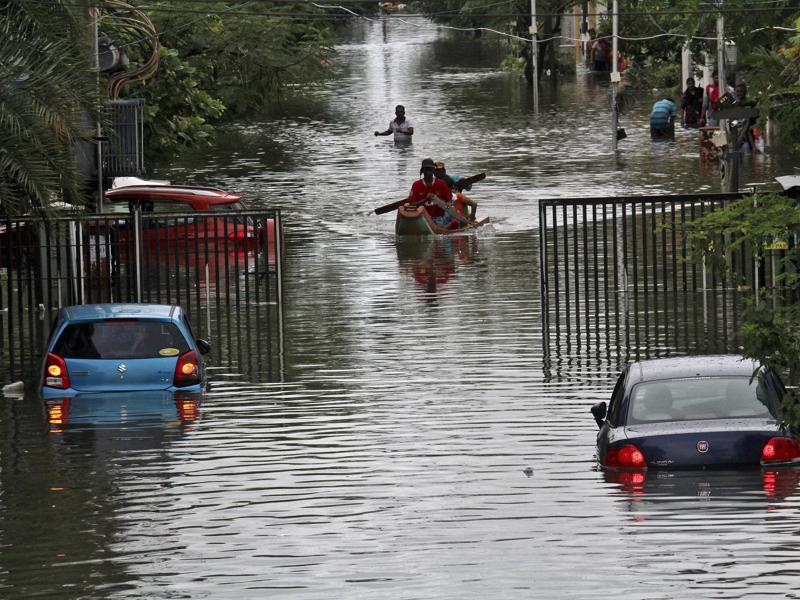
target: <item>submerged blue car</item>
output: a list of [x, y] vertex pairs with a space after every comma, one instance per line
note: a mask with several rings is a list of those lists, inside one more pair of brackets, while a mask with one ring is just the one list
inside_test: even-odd
[[800, 464], [800, 444], [794, 431], [780, 426], [779, 409], [786, 389], [775, 372], [738, 355], [717, 355], [658, 359], [633, 363], [624, 369], [615, 386], [609, 405], [604, 402], [594, 405], [591, 411], [600, 429], [597, 438], [597, 459], [600, 467], [607, 470], [662, 468], [701, 468]]
[[159, 390], [196, 392], [203, 391], [206, 385], [206, 375], [202, 355], [209, 351], [209, 343], [193, 337], [188, 319], [179, 306], [144, 304], [91, 304], [63, 308], [58, 312], [52, 327], [44, 358], [41, 375], [42, 395], [45, 399], [67, 397], [82, 393], [149, 391]]

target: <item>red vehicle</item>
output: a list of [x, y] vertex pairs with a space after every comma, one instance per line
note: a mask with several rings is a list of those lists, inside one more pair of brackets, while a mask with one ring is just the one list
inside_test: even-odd
[[[121, 187], [107, 191], [105, 195], [104, 212], [117, 213], [132, 212], [136, 204], [141, 206], [144, 213], [163, 214], [166, 219], [168, 213], [217, 212], [222, 213], [220, 218], [205, 222], [183, 217], [176, 218], [174, 222], [156, 227], [148, 227], [148, 235], [151, 241], [209, 239], [220, 240], [226, 237], [230, 240], [238, 243], [247, 240], [247, 245], [252, 246], [256, 240], [263, 242], [263, 228], [253, 224], [250, 218], [237, 218], [233, 215], [223, 216], [225, 212], [246, 210], [241, 201], [241, 195], [228, 193], [220, 189], [212, 188], [143, 183]], [[269, 218], [266, 222], [268, 240], [274, 240], [274, 220]]]

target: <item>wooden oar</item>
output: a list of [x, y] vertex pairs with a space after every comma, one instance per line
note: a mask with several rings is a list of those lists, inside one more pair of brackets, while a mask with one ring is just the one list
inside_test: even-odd
[[394, 202], [390, 204], [374, 209], [374, 213], [377, 215], [383, 214], [397, 209], [405, 203], [408, 202], [408, 198], [402, 200]]
[[458, 190], [460, 192], [474, 183], [481, 181], [486, 178], [486, 173], [481, 173], [468, 177], [459, 179], [455, 182], [455, 186]]
[[[461, 189], [486, 178], [486, 173], [481, 173], [470, 177], [459, 179], [455, 185]], [[374, 209], [374, 214], [379, 215], [395, 210], [408, 201], [407, 198]]]

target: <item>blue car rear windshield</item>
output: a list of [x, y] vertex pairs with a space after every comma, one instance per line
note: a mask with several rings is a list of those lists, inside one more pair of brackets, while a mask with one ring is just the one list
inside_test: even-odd
[[161, 358], [180, 355], [189, 350], [188, 343], [174, 323], [142, 320], [109, 320], [107, 321], [72, 323], [65, 328], [54, 345], [53, 352], [65, 359], [116, 359]]
[[775, 413], [779, 402], [775, 395], [761, 378], [752, 381], [747, 377], [711, 377], [707, 378], [692, 378], [658, 381], [638, 384], [633, 388], [629, 404], [627, 424], [641, 424], [657, 422], [741, 418], [759, 418], [776, 419]]

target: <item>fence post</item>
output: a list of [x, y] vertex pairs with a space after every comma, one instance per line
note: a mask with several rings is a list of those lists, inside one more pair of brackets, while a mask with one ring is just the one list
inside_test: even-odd
[[[760, 249], [754, 248], [753, 254], [754, 266], [754, 283], [753, 287], [755, 292], [755, 303], [757, 308], [759, 305], [760, 279], [759, 252]], [[755, 194], [753, 196], [753, 206], [755, 210], [757, 207], [757, 200]]]
[[79, 290], [78, 304], [83, 304], [86, 302], [85, 293], [85, 276], [84, 247], [83, 224], [81, 221], [77, 221], [76, 226], [76, 256], [77, 254], [76, 276], [79, 286]]
[[704, 326], [707, 326], [708, 321], [708, 317], [707, 278], [707, 270], [706, 255], [704, 251], [702, 261], [702, 282], [703, 304], [703, 318]]
[[[627, 295], [628, 291], [628, 277], [627, 266], [625, 260], [625, 249], [626, 239], [622, 232], [623, 225], [622, 222], [625, 218], [625, 204], [621, 202], [622, 214], [622, 219], [616, 222], [615, 235], [617, 238], [617, 268], [621, 276], [622, 288], [617, 291]], [[618, 204], [614, 203], [613, 208], [616, 214]]]
[[275, 238], [276, 266], [277, 306], [278, 314], [277, 322], [278, 334], [278, 345], [280, 380], [283, 381], [285, 371], [284, 356], [285, 358], [284, 335], [283, 305], [282, 272], [282, 234], [283, 230], [280, 209], [276, 209], [274, 216], [274, 234]]
[[135, 295], [137, 303], [141, 303], [142, 299], [141, 270], [141, 254], [142, 250], [141, 235], [142, 214], [141, 205], [137, 202], [134, 207], [133, 215], [134, 235], [134, 258], [135, 280]]

